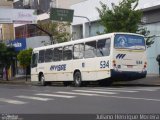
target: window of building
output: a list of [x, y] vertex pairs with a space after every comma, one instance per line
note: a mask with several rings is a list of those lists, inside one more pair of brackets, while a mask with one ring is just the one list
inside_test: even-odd
[[63, 51], [62, 47], [58, 47], [60, 48], [55, 48], [53, 51], [53, 56], [54, 54], [53, 58], [53, 61], [61, 61], [62, 59], [62, 49]]
[[51, 62], [52, 60], [53, 54], [53, 50], [51, 49], [47, 49], [45, 52], [45, 62]]
[[74, 59], [82, 59], [84, 54], [84, 44], [82, 43], [78, 44], [75, 44], [74, 47]]
[[96, 56], [96, 41], [92, 41], [90, 42], [86, 42], [85, 45], [85, 53], [84, 57], [87, 58], [92, 58]]
[[45, 50], [40, 50], [39, 53], [39, 57], [38, 61], [39, 63], [43, 63], [44, 62], [44, 58]]
[[97, 45], [97, 57], [108, 56], [109, 56], [110, 52], [110, 39], [100, 39], [102, 40], [98, 40]]
[[73, 56], [73, 46], [69, 45], [71, 46], [65, 46], [63, 49], [63, 60], [71, 60]]

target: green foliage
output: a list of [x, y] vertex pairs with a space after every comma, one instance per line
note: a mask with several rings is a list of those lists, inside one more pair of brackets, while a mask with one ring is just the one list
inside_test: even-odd
[[7, 47], [6, 46], [4, 43], [0, 43], [0, 53], [6, 51]]
[[97, 8], [98, 13], [99, 11], [100, 22], [104, 27], [104, 33], [97, 33], [100, 34], [115, 32], [123, 32], [138, 33], [144, 35], [146, 39], [146, 45], [149, 47], [154, 43], [153, 38], [154, 40], [154, 36], [150, 36], [150, 31], [143, 27], [144, 26], [140, 27], [138, 26], [141, 24], [141, 20], [142, 16], [143, 15], [141, 10], [136, 9], [138, 5], [138, 1], [140, 0], [123, 0], [118, 4], [120, 5], [114, 5], [116, 4], [112, 3], [112, 7], [111, 9], [105, 4], [101, 2], [100, 1], [101, 7], [102, 8]]
[[16, 56], [16, 52], [15, 52], [13, 47], [7, 47], [4, 43], [0, 43], [0, 62], [2, 63], [3, 67], [9, 68], [13, 61], [13, 60]]
[[99, 12], [100, 20], [101, 23], [105, 28], [104, 32], [106, 33], [115, 32], [130, 32], [134, 33], [136, 32], [138, 28], [138, 24], [141, 22], [142, 12], [139, 10], [135, 10], [138, 4], [138, 0], [122, 0], [124, 1], [120, 2], [118, 6], [113, 3], [112, 4], [112, 9], [111, 9], [105, 4], [101, 2], [100, 1], [101, 6], [101, 10], [100, 8], [97, 8], [98, 12]]
[[32, 50], [31, 48], [29, 49], [18, 52], [20, 53], [17, 55], [17, 58], [20, 63], [20, 65], [24, 67], [25, 68], [31, 64], [31, 60]]
[[150, 35], [150, 31], [148, 30], [146, 30], [148, 29], [142, 26], [141, 25], [137, 31], [137, 33], [144, 35], [146, 41], [146, 45], [148, 48], [151, 47], [152, 44], [154, 43], [155, 35]]
[[[59, 43], [68, 41], [72, 38], [69, 36], [71, 36], [67, 31], [67, 26], [68, 28], [70, 24], [66, 23], [61, 23], [49, 21], [46, 22], [38, 21], [38, 26], [45, 30], [46, 31], [53, 36], [53, 40]], [[47, 34], [42, 31], [39, 31], [39, 34], [41, 35], [45, 35]]]

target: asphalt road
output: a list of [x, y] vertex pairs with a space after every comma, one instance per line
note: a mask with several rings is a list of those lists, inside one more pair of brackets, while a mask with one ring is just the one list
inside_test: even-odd
[[[61, 85], [41, 86], [35, 86], [28, 84], [0, 84], [0, 118], [7, 118], [7, 114], [14, 115], [10, 117], [14, 117], [17, 115], [31, 115], [27, 119], [31, 120], [31, 118], [36, 119], [43, 120], [47, 120], [47, 117], [49, 117], [48, 120], [54, 120], [53, 117], [57, 120], [61, 120], [62, 115], [65, 120], [72, 119], [80, 120], [76, 117], [81, 118], [83, 113], [83, 120], [90, 120], [94, 119], [107, 118], [107, 120], [111, 120], [113, 116], [109, 119], [108, 116], [97, 116], [97, 114], [128, 114], [159, 114], [157, 118], [154, 116], [149, 117], [145, 117], [145, 120], [149, 120], [151, 119], [155, 120], [160, 119], [160, 90], [159, 79], [157, 76], [156, 79], [150, 78], [135, 81], [127, 82], [122, 82], [114, 83], [114, 85], [110, 87], [102, 87], [95, 85], [90, 85], [86, 87], [80, 87], [76, 88], [71, 86], [65, 87]], [[118, 120], [122, 120], [119, 117]], [[70, 117], [67, 119], [65, 118]]]
[[27, 85], [29, 86], [19, 85], [6, 85], [2, 84], [4, 85], [0, 85], [0, 113], [18, 113], [27, 114], [31, 113], [34, 114], [38, 113], [39, 114], [45, 113], [76, 114], [85, 114], [108, 113], [160, 113], [160, 87], [135, 87], [137, 86], [131, 87], [116, 86], [110, 87], [83, 87], [77, 88], [73, 87], [53, 86], [48, 86], [44, 87], [40, 86], [35, 86]]

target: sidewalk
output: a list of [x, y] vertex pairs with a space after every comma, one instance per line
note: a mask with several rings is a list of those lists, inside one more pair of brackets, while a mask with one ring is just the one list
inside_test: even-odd
[[27, 85], [31, 84], [31, 79], [29, 78], [27, 78], [27, 82], [25, 77], [18, 77], [16, 78], [11, 78], [13, 79], [6, 81], [8, 80], [4, 80], [0, 78], [0, 84], [14, 84], [17, 85], [15, 84], [20, 85]]
[[126, 86], [160, 86], [160, 77], [156, 75], [147, 75], [147, 77], [142, 79], [135, 80], [131, 81], [123, 81], [117, 82], [115, 83], [118, 87], [119, 85]]

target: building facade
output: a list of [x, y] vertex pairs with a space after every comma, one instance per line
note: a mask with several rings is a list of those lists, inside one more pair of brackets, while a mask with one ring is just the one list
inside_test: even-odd
[[[0, 29], [0, 40], [13, 40], [14, 38], [14, 29], [13, 24], [1, 24]], [[1, 0], [0, 3], [0, 8], [2, 9], [13, 8], [13, 1], [3, 0]]]
[[[15, 50], [19, 51], [25, 49], [38, 47], [50, 44], [50, 38], [47, 36], [43, 36], [38, 33], [38, 28], [33, 25], [28, 25], [16, 24], [14, 25], [15, 31], [15, 40], [7, 42], [9, 43], [7, 44], [12, 44], [15, 46]], [[84, 1], [86, 0], [14, 0], [13, 5], [14, 8], [17, 9], [36, 9], [37, 11], [38, 17], [37, 19], [41, 21], [45, 21], [49, 20], [49, 12], [51, 7], [66, 8], [66, 9], [70, 7], [70, 5]], [[17, 64], [16, 71], [16, 75], [23, 75], [25, 71]]]
[[13, 5], [13, 1], [4, 0], [0, 0], [0, 7], [3, 8], [11, 8]]
[[142, 11], [144, 11], [144, 15], [143, 18], [145, 21], [144, 26], [147, 27], [148, 30], [150, 30], [150, 34], [153, 35], [155, 35], [154, 42], [154, 43], [151, 47], [147, 48], [147, 52], [148, 64], [149, 68], [148, 66], [148, 72], [152, 74], [159, 74], [158, 64], [156, 60], [157, 55], [160, 54], [160, 6], [158, 5], [156, 6], [147, 8]]
[[[14, 31], [13, 24], [0, 24], [0, 41], [10, 39], [14, 39]], [[13, 1], [4, 0], [0, 0], [0, 9], [14, 8], [13, 7]], [[3, 76], [3, 67], [1, 66], [3, 66], [0, 60], [0, 78], [4, 77]], [[12, 70], [11, 68], [10, 71]], [[10, 75], [11, 77], [11, 74]]]
[[[52, 7], [63, 8], [67, 9], [70, 8], [71, 5], [81, 2], [86, 1], [87, 0], [15, 0], [13, 4], [14, 8], [19, 9], [36, 9], [37, 11], [38, 16], [38, 20], [43, 21], [50, 19], [49, 18], [49, 14], [51, 6]], [[22, 37], [26, 38], [30, 37], [39, 36], [39, 33], [37, 33], [38, 29], [34, 26], [30, 25], [15, 25], [15, 38], [22, 38]]]

